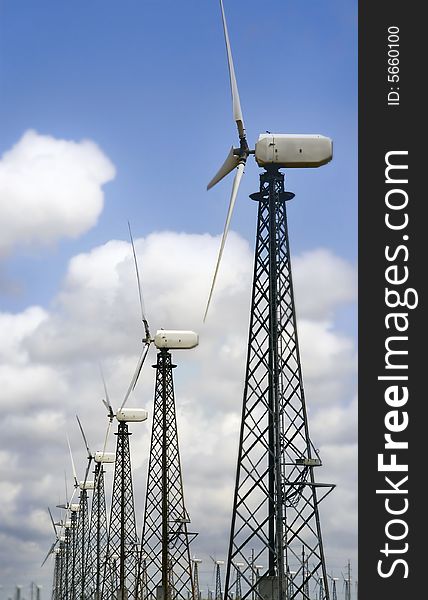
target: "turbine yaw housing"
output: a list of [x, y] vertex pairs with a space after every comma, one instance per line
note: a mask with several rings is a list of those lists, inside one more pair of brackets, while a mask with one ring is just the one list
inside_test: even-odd
[[317, 134], [279, 134], [267, 133], [260, 135], [255, 146], [255, 159], [258, 165], [262, 167], [272, 164], [279, 168], [303, 168], [318, 167], [326, 164], [332, 160], [332, 140], [328, 137]]

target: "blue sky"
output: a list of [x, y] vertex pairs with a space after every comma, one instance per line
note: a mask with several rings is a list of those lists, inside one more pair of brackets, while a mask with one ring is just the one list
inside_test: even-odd
[[[206, 342], [194, 355], [183, 358], [182, 419], [190, 413], [201, 430], [217, 419], [231, 456], [235, 454], [236, 396], [242, 394], [240, 371], [244, 358], [252, 254], [257, 208], [247, 195], [258, 190], [258, 168], [250, 156], [240, 189], [222, 269], [211, 321], [203, 331], [201, 318], [226, 212], [232, 177], [228, 177], [207, 193], [205, 188], [238, 138], [232, 116], [226, 56], [218, 1], [93, 0], [55, 1], [0, 0], [0, 172], [8, 154], [29, 130], [36, 132], [32, 139], [53, 148], [58, 140], [74, 141], [81, 173], [83, 140], [90, 140], [88, 172], [74, 211], [87, 214], [85, 223], [73, 237], [67, 216], [58, 235], [29, 242], [32, 218], [18, 212], [31, 205], [37, 183], [15, 180], [21, 192], [0, 198], [0, 237], [12, 228], [7, 216], [13, 213], [18, 234], [0, 255], [0, 318], [5, 333], [0, 344], [0, 386], [7, 391], [1, 402], [13, 407], [9, 429], [11, 438], [0, 446], [0, 474], [7, 497], [3, 543], [16, 548], [0, 577], [10, 588], [25, 567], [29, 577], [49, 585], [50, 568], [39, 574], [40, 555], [50, 546], [49, 522], [37, 512], [50, 503], [50, 490], [60, 493], [55, 477], [62, 477], [67, 450], [58, 430], [73, 420], [76, 402], [95, 439], [99, 406], [88, 406], [99, 392], [98, 371], [91, 372], [94, 356], [109, 363], [111, 387], [119, 389], [137, 357], [141, 338], [134, 277], [129, 256], [127, 220], [131, 222], [141, 260], [148, 311], [165, 320], [155, 326], [187, 326], [204, 332]], [[329, 474], [338, 484], [337, 498], [326, 511], [327, 548], [332, 568], [339, 569], [350, 557], [356, 565], [356, 531], [354, 519], [356, 496], [355, 349], [356, 343], [355, 270], [357, 247], [357, 0], [235, 2], [224, 0], [249, 145], [253, 147], [260, 132], [321, 133], [334, 140], [334, 160], [324, 168], [286, 172], [286, 187], [297, 195], [289, 205], [289, 225], [299, 313], [302, 317], [303, 368], [309, 397], [319, 394], [310, 415]], [[221, 507], [219, 521], [199, 537], [199, 553], [223, 555], [221, 529], [228, 520], [230, 490], [213, 467], [207, 467], [213, 478], [212, 501]], [[198, 522], [199, 468], [188, 466], [197, 461], [196, 447], [203, 457], [206, 440], [191, 441], [192, 430], [182, 421], [183, 465], [188, 467], [190, 513], [196, 517], [195, 527], [204, 527], [203, 519]], [[23, 448], [12, 442], [24, 419], [29, 441], [37, 447], [40, 464], [26, 471]], [[73, 183], [73, 170], [63, 183], [52, 176], [51, 215]], [[224, 379], [222, 417], [217, 414], [210, 380]], [[219, 314], [231, 328], [227, 340], [216, 330]], [[30, 477], [28, 500], [23, 500], [18, 478]], [[218, 472], [234, 473], [227, 456], [218, 459]], [[147, 399], [153, 392], [150, 372], [141, 385]], [[206, 382], [191, 384], [189, 373], [203, 373]], [[141, 458], [136, 466], [143, 487], [145, 461]], [[19, 210], [1, 208], [12, 197]], [[94, 192], [82, 196], [94, 176]], [[64, 408], [58, 401], [58, 392], [70, 403]], [[24, 526], [19, 519], [23, 510], [29, 519]], [[18, 540], [27, 540], [28, 556]], [[230, 316], [221, 311], [231, 301]], [[183, 316], [183, 325], [176, 324], [177, 312]], [[25, 421], [30, 406], [33, 423]], [[202, 410], [198, 393], [207, 400]], [[205, 565], [207, 583], [212, 567]], [[15, 163], [25, 167], [20, 154]], [[95, 195], [102, 203], [97, 212]]]
[[[44, 0], [40, 2], [1, 2], [0, 64], [1, 68], [0, 151], [8, 150], [27, 129], [65, 139], [93, 138], [117, 167], [117, 177], [106, 188], [105, 207], [98, 226], [74, 242], [65, 240], [44, 252], [20, 251], [3, 267], [12, 279], [20, 279], [21, 295], [1, 298], [8, 308], [26, 305], [30, 291], [44, 304], [58, 284], [64, 261], [78, 250], [113, 237], [126, 238], [126, 219], [130, 219], [136, 232], [143, 235], [156, 229], [217, 233], [222, 229], [230, 181], [206, 194], [205, 186], [236, 139], [231, 110], [222, 30], [218, 22], [218, 2], [51, 2]], [[349, 259], [356, 257], [356, 2], [333, 1], [321, 3], [267, 2], [263, 11], [258, 2], [226, 4], [243, 109], [250, 141], [253, 146], [259, 133], [268, 131], [324, 133], [334, 139], [335, 162], [323, 169], [289, 173], [287, 186], [298, 194], [290, 209], [293, 250], [324, 244], [327, 236], [330, 246]], [[257, 167], [250, 161], [232, 227], [252, 241], [254, 233], [254, 208], [247, 195], [258, 188]]]

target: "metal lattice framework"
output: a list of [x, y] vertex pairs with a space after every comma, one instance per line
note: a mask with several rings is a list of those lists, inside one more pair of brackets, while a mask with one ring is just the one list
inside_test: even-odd
[[[98, 600], [101, 598], [103, 575], [107, 553], [108, 537], [108, 529], [105, 497], [104, 480], [104, 470], [101, 462], [97, 462], [95, 466], [94, 477], [95, 486], [92, 501], [90, 523], [85, 564], [86, 576], [85, 575], [86, 597]], [[111, 596], [111, 578], [107, 576], [106, 583], [106, 594]]]
[[217, 562], [215, 564], [216, 581], [215, 588], [215, 600], [223, 600], [222, 588], [221, 581], [221, 563]]
[[344, 577], [345, 596], [345, 600], [351, 600], [351, 567], [350, 562], [348, 559], [347, 568], [347, 575], [345, 579]]
[[320, 577], [319, 584], [319, 592], [318, 599], [321, 600], [324, 598], [324, 588], [323, 581]]
[[199, 569], [198, 565], [200, 561], [200, 560], [193, 558], [192, 561], [194, 565], [193, 573], [193, 577], [194, 591], [193, 600], [199, 600], [201, 599], [201, 595], [199, 583]]
[[65, 526], [65, 538], [63, 548], [62, 570], [61, 573], [61, 599], [68, 600], [69, 596], [69, 578], [70, 566], [71, 552], [70, 548], [71, 542], [70, 528]]
[[237, 565], [236, 563], [235, 566], [236, 579], [235, 586], [235, 600], [241, 600], [242, 596], [241, 575], [241, 570], [240, 572], [241, 564]]
[[87, 577], [86, 566], [85, 567], [89, 526], [88, 503], [87, 489], [82, 489], [79, 498], [79, 516], [77, 524], [75, 546], [75, 558], [74, 562], [75, 578], [74, 587], [76, 599], [83, 599], [85, 597], [85, 593]]
[[65, 535], [64, 538], [60, 540], [58, 552], [58, 558], [59, 560], [57, 573], [56, 588], [55, 592], [56, 596], [56, 600], [62, 600], [64, 596], [64, 591], [65, 569]]
[[113, 597], [118, 600], [134, 599], [136, 595], [136, 589], [138, 558], [138, 540], [136, 528], [129, 442], [129, 434], [127, 422], [121, 421], [118, 426], [116, 456], [109, 532], [103, 580], [102, 595], [103, 600], [109, 600]]
[[66, 600], [75, 600], [76, 598], [76, 557], [78, 552], [77, 543], [77, 537], [78, 515], [77, 511], [73, 510], [72, 509], [70, 518], [69, 537], [67, 561], [67, 569], [68, 573], [67, 582], [67, 587], [66, 591], [67, 593]]
[[61, 547], [54, 550], [55, 558], [54, 565], [53, 582], [52, 587], [51, 600], [60, 600], [61, 569]]
[[187, 600], [189, 595], [193, 599], [194, 591], [190, 552], [190, 540], [195, 535], [188, 532], [189, 517], [185, 507], [184, 500], [182, 477], [178, 438], [172, 370], [176, 366], [172, 364], [171, 353], [166, 349], [161, 349], [157, 356], [153, 419], [146, 495], [141, 548], [141, 556], [145, 559], [146, 569], [145, 577], [146, 585], [146, 594], [148, 598], [157, 598], [161, 597], [165, 600]]
[[[309, 599], [308, 586], [324, 580], [324, 598], [329, 599], [318, 506], [334, 486], [315, 483], [314, 468], [322, 463], [310, 442], [298, 343], [285, 203], [295, 195], [284, 191], [284, 176], [274, 166], [260, 175], [260, 192], [250, 196], [259, 203], [249, 337], [238, 461], [225, 589], [225, 598], [231, 597], [236, 581], [233, 564], [241, 561], [242, 599], [266, 596], [275, 600]], [[312, 568], [305, 570], [300, 559], [302, 544]], [[253, 571], [255, 562], [265, 565], [256, 584]], [[287, 573], [292, 567], [297, 573], [289, 580]]]

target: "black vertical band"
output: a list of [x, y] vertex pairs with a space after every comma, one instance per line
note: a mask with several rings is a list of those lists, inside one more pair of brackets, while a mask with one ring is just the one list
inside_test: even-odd
[[426, 340], [428, 333], [425, 296], [422, 288], [426, 275], [427, 240], [426, 195], [422, 181], [428, 171], [426, 145], [426, 110], [423, 99], [427, 68], [426, 33], [419, 5], [409, 2], [360, 0], [359, 5], [359, 501], [359, 590], [361, 598], [387, 598], [391, 600], [415, 597], [425, 589], [425, 559], [424, 542], [428, 532], [426, 514], [425, 455], [424, 440], [426, 436], [427, 404], [423, 373], [426, 369]]

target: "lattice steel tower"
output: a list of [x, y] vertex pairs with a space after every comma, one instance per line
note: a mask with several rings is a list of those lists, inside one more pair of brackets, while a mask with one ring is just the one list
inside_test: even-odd
[[188, 528], [190, 521], [188, 513], [185, 507], [176, 416], [173, 376], [174, 366], [169, 348], [163, 346], [157, 354], [156, 373], [153, 420], [143, 526], [141, 552], [146, 564], [145, 580], [147, 598], [162, 600], [188, 600], [188, 593], [194, 599], [194, 590], [190, 549], [190, 543], [195, 534], [189, 533]]
[[70, 550], [71, 534], [69, 524], [66, 523], [64, 531], [64, 542], [62, 559], [61, 580], [60, 586], [61, 590], [61, 599], [68, 600], [69, 596], [69, 573], [70, 569], [71, 549]]
[[215, 600], [223, 600], [222, 586], [221, 579], [221, 566], [224, 565], [224, 561], [215, 561]]
[[61, 600], [61, 591], [60, 593], [61, 585], [61, 567], [62, 559], [61, 555], [62, 551], [61, 546], [54, 549], [54, 553], [55, 557], [54, 566], [53, 580], [51, 596], [51, 600]]
[[[92, 500], [91, 515], [88, 538], [88, 542], [85, 564], [86, 597], [96, 600], [100, 600], [102, 588], [103, 574], [106, 567], [106, 563], [108, 540], [108, 530], [104, 484], [104, 470], [102, 462], [96, 461], [94, 473], [94, 491]], [[111, 578], [107, 565], [106, 595], [111, 595], [113, 590], [110, 588]]]
[[198, 565], [203, 561], [193, 556], [192, 560], [194, 567], [193, 571], [193, 575], [194, 593], [193, 600], [201, 600], [201, 593], [199, 583], [199, 569]]
[[138, 540], [136, 527], [129, 441], [130, 435], [127, 422], [118, 418], [119, 424], [117, 433], [116, 460], [115, 466], [107, 550], [104, 571], [102, 593], [103, 600], [121, 600], [134, 599], [136, 595], [137, 567], [138, 563]]
[[85, 596], [87, 573], [85, 566], [88, 541], [89, 520], [88, 507], [88, 497], [87, 490], [85, 486], [86, 481], [82, 483], [79, 500], [79, 516], [77, 524], [75, 546], [75, 559], [74, 564], [75, 578], [74, 587], [76, 599], [83, 599]]
[[71, 504], [70, 506], [69, 549], [67, 561], [68, 576], [67, 587], [67, 600], [76, 600], [76, 584], [77, 580], [76, 563], [76, 558], [78, 553], [77, 540], [78, 513], [79, 509], [79, 504]]
[[347, 575], [344, 579], [345, 593], [345, 600], [351, 600], [351, 569], [350, 560], [348, 560], [347, 565]]
[[[299, 352], [285, 203], [295, 195], [284, 191], [284, 175], [273, 165], [260, 175], [260, 191], [250, 197], [258, 203], [258, 219], [247, 361], [237, 470], [225, 589], [226, 599], [235, 589], [233, 564], [241, 561], [242, 598], [269, 598], [276, 600], [309, 599], [308, 589], [323, 580], [323, 599], [329, 597], [318, 507], [320, 502], [335, 486], [315, 483], [314, 469], [322, 463], [310, 440]], [[252, 576], [252, 560], [266, 565], [256, 585]], [[287, 572], [292, 566], [298, 572], [288, 581]], [[311, 567], [306, 569], [301, 560], [302, 546], [306, 561]], [[250, 560], [252, 547], [255, 552]]]
[[[253, 150], [248, 145], [223, 2], [220, 3], [228, 63], [233, 115], [239, 138], [239, 147], [232, 147], [225, 161], [208, 185], [209, 190], [231, 172], [235, 172], [223, 235], [204, 318], [207, 314], [247, 159], [253, 154], [258, 166], [265, 170], [260, 176], [260, 191], [250, 197], [258, 203], [258, 218], [248, 348], [236, 479], [224, 597], [229, 600], [237, 583], [234, 564], [240, 562], [245, 564], [241, 570], [242, 598], [260, 598], [264, 600], [309, 600], [308, 588], [312, 590], [322, 576], [326, 600], [328, 589], [318, 508], [320, 501], [334, 486], [315, 483], [314, 469], [322, 463], [310, 440], [298, 344], [285, 203], [295, 195], [284, 191], [284, 177], [280, 168], [314, 168], [327, 164], [332, 158], [332, 140], [319, 134], [296, 134], [267, 132], [260, 135]], [[258, 581], [254, 582], [254, 562], [264, 565]], [[306, 569], [300, 561], [302, 544], [311, 568]], [[297, 573], [292, 579], [287, 575], [296, 564]]]

